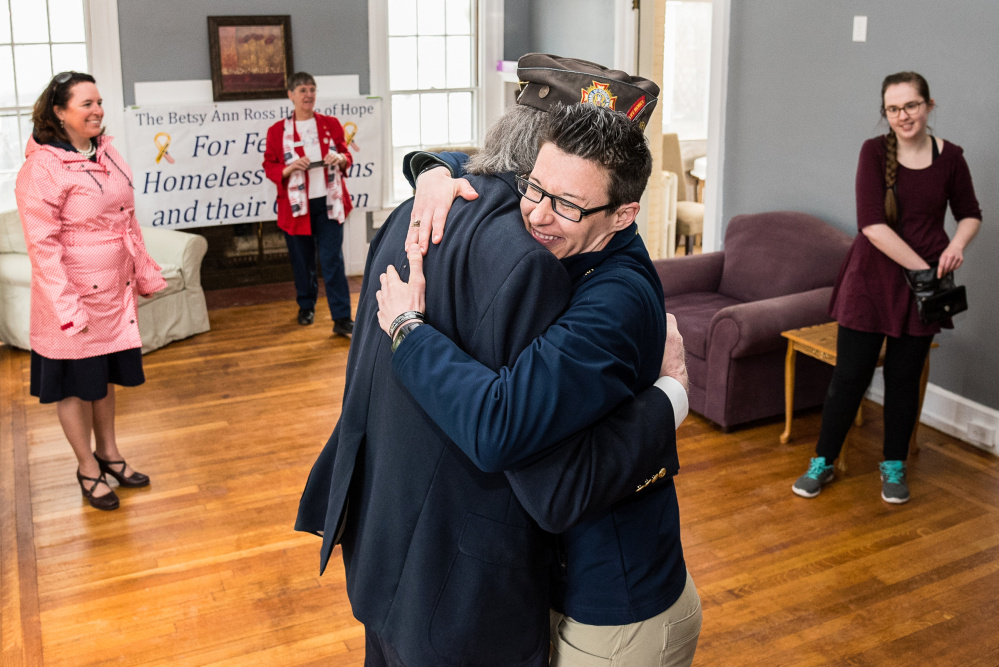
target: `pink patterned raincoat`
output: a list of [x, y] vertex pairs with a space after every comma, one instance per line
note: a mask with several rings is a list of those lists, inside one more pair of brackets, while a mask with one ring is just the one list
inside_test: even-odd
[[25, 163], [18, 174], [15, 191], [32, 267], [30, 341], [33, 351], [51, 359], [81, 359], [141, 347], [137, 314], [137, 294], [148, 295], [167, 287], [157, 264], [148, 256], [135, 214], [131, 171], [119, 153], [111, 145], [111, 137], [99, 136], [95, 163], [79, 154], [29, 139]]

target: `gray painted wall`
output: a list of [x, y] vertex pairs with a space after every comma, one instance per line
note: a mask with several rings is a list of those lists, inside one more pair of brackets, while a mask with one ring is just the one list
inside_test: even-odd
[[534, 24], [531, 15], [531, 6], [530, 0], [504, 0], [504, 39], [503, 60], [516, 61], [521, 56], [532, 51], [534, 40], [533, 28]]
[[[957, 272], [958, 282], [967, 285], [970, 310], [956, 318], [956, 329], [937, 336], [942, 347], [932, 353], [931, 383], [992, 408], [999, 408], [999, 344], [994, 342], [999, 303], [995, 295], [999, 281], [999, 234], [996, 230], [999, 196], [999, 133], [995, 132], [999, 95], [999, 81], [994, 72], [999, 56], [995, 27], [999, 25], [999, 4], [990, 0], [912, 0], [884, 2], [869, 0], [741, 0], [732, 3], [726, 121], [723, 220], [738, 214], [782, 209], [805, 210], [855, 235], [854, 177], [860, 146], [866, 138], [888, 131], [886, 124], [879, 124], [880, 82], [888, 73], [911, 69], [925, 75], [938, 106], [930, 121], [935, 134], [964, 147], [985, 219], [982, 231], [965, 253], [965, 266]], [[868, 42], [851, 42], [853, 15], [868, 15]]]
[[539, 2], [530, 3], [531, 40], [525, 52], [540, 52], [584, 59], [609, 66], [614, 63], [614, 0], [544, 0]]
[[208, 41], [207, 16], [289, 14], [291, 19], [294, 68], [318, 75], [358, 74], [361, 94], [369, 93], [368, 3], [355, 0], [284, 0], [277, 2], [265, 0], [125, 0], [118, 3], [124, 101], [126, 105], [134, 104], [134, 82], [141, 81], [202, 80], [211, 78]]

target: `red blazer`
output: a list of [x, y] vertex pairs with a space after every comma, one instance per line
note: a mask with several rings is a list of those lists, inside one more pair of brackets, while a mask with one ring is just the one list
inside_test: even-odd
[[[277, 185], [277, 221], [279, 228], [292, 235], [311, 235], [310, 215], [307, 207], [302, 215], [293, 218], [287, 192], [288, 179], [283, 177], [282, 173], [286, 165], [283, 154], [284, 118], [271, 126], [267, 133], [263, 165], [266, 176]], [[340, 170], [345, 180], [353, 160], [346, 143], [342, 126], [336, 118], [315, 113], [315, 117], [320, 141], [320, 147], [323, 158], [327, 155], [331, 143], [336, 147], [336, 151], [346, 156], [348, 164]], [[343, 204], [345, 217], [352, 211], [352, 205], [345, 181], [343, 187]], [[304, 147], [298, 146], [295, 151], [301, 158], [305, 156]], [[301, 141], [296, 128], [295, 141]], [[307, 190], [309, 177], [307, 171], [305, 175]]]

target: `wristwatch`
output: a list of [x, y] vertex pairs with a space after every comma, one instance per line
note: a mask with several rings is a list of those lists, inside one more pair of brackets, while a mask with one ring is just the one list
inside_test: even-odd
[[391, 351], [394, 353], [398, 347], [410, 332], [419, 326], [423, 324], [423, 322], [418, 320], [414, 320], [403, 325], [397, 330], [391, 346]]

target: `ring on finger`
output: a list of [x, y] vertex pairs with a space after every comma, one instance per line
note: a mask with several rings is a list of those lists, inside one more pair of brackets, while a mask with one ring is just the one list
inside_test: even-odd
[[422, 222], [418, 219], [414, 221], [413, 221], [410, 226], [412, 228], [416, 228], [420, 227], [421, 223]]

